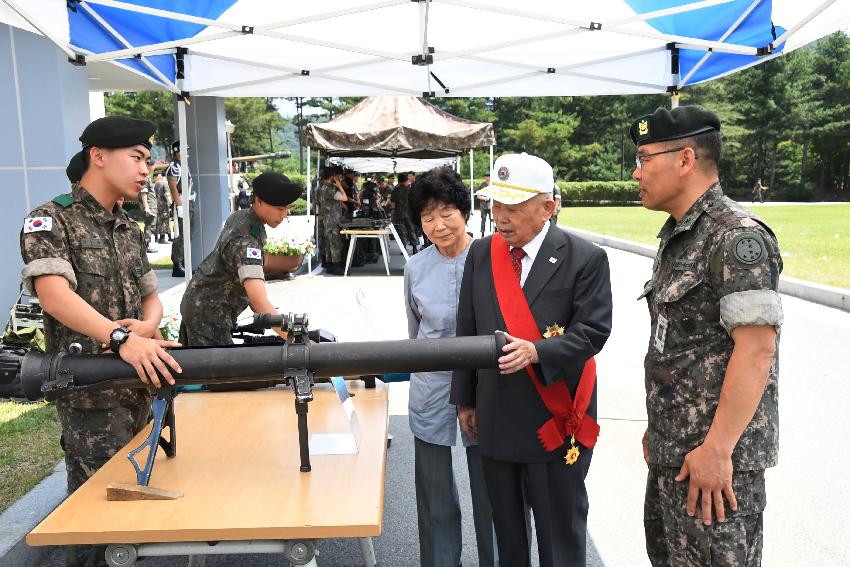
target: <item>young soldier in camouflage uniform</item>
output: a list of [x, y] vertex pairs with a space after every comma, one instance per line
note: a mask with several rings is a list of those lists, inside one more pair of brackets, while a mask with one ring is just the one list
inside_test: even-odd
[[663, 210], [671, 215], [659, 233], [661, 241], [651, 277], [644, 290], [651, 316], [652, 330], [645, 362], [648, 426], [643, 443], [649, 470], [645, 504], [646, 549], [653, 566], [760, 566], [762, 546], [762, 519], [766, 501], [764, 470], [777, 464], [778, 418], [777, 374], [779, 330], [784, 318], [777, 288], [783, 261], [771, 229], [722, 193], [717, 170], [721, 147], [719, 119], [712, 112], [692, 105], [669, 111], [663, 108], [634, 122], [629, 133], [638, 147], [634, 177], [638, 182], [643, 205], [650, 210]]
[[345, 213], [345, 204], [348, 200], [348, 196], [345, 192], [342, 179], [343, 175], [341, 169], [335, 167], [326, 183], [322, 184], [318, 191], [318, 214], [321, 220], [323, 259], [326, 275], [343, 275], [346, 249], [346, 237], [340, 234]]
[[[275, 173], [263, 173], [253, 181], [254, 202], [251, 208], [234, 212], [227, 220], [214, 248], [200, 265], [189, 284], [181, 302], [180, 342], [188, 346], [199, 346], [232, 344], [231, 330], [241, 312], [248, 306], [256, 313], [277, 313], [266, 294], [262, 253], [266, 238], [265, 225], [277, 227], [288, 214], [290, 205], [301, 195], [302, 188], [293, 183], [285, 176]], [[285, 337], [285, 333], [276, 328], [277, 333]]]
[[[157, 370], [172, 384], [174, 379], [165, 364], [179, 372], [179, 364], [161, 348], [179, 344], [152, 340], [161, 320], [162, 306], [158, 297], [156, 277], [147, 262], [144, 240], [138, 226], [115, 203], [121, 198], [135, 198], [144, 185], [154, 124], [123, 117], [106, 117], [89, 124], [80, 138], [84, 150], [69, 163], [68, 179], [79, 182], [74, 189], [33, 210], [23, 224], [20, 241], [24, 267], [21, 274], [27, 288], [38, 297], [45, 312], [44, 327], [47, 352], [54, 353], [66, 350], [73, 343], [80, 343], [83, 353], [103, 353], [105, 344], [134, 367], [142, 381], [160, 387]], [[73, 392], [55, 401], [62, 430], [61, 443], [65, 453], [68, 493], [75, 490], [145, 426], [149, 418], [151, 393], [144, 389], [117, 389], [94, 392]], [[103, 548], [84, 547], [69, 553], [69, 564], [89, 565], [103, 564]]]

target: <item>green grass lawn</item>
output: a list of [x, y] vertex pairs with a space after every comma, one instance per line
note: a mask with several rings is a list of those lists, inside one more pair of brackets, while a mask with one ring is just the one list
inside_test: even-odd
[[61, 430], [54, 405], [42, 402], [27, 404], [12, 402], [1, 402], [0, 407], [0, 513], [25, 494], [49, 474], [63, 456], [59, 441]]
[[[844, 288], [850, 288], [850, 203], [833, 205], [785, 205], [753, 207], [753, 211], [773, 229], [777, 236], [783, 257], [784, 265], [783, 275]], [[561, 209], [558, 223], [590, 231], [657, 246], [658, 242], [656, 236], [667, 217], [665, 213], [649, 211], [641, 207], [580, 207]]]

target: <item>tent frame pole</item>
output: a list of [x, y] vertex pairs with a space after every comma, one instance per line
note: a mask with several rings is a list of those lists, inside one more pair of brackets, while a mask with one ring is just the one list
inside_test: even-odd
[[189, 178], [189, 162], [187, 132], [186, 103], [184, 98], [178, 97], [178, 130], [180, 138], [181, 170], [181, 204], [183, 209], [182, 226], [184, 257], [185, 281], [188, 286], [192, 276], [191, 239], [190, 229], [191, 225], [191, 197], [192, 189]]
[[[126, 47], [131, 48], [132, 46], [124, 37], [107, 22], [85, 2], [80, 2], [80, 6], [106, 31], [115, 39]], [[151, 63], [147, 57], [139, 56], [141, 63], [153, 74], [158, 78], [160, 82], [172, 92], [176, 94], [180, 93], [176, 86], [169, 80]]]
[[40, 33], [47, 38], [68, 56], [71, 60], [76, 60], [78, 54], [70, 49], [66, 44], [60, 41], [57, 37], [50, 33], [43, 27], [37, 24], [35, 19], [30, 16], [29, 13], [24, 10], [13, 0], [0, 0], [8, 6], [14, 12]]
[[[718, 41], [724, 42], [743, 22], [762, 1], [763, 0], [754, 0], [750, 5], [728, 29], [719, 39]], [[677, 85], [677, 89], [681, 89], [691, 78], [705, 63], [710, 58], [714, 51], [709, 51], [702, 56], [702, 57], [688, 73], [685, 77], [681, 79]]]
[[474, 149], [470, 148], [469, 153], [469, 162], [470, 184], [470, 193], [471, 211], [474, 210]]
[[801, 28], [824, 11], [833, 4], [837, 0], [826, 0], [806, 17], [791, 28], [787, 30], [778, 38], [773, 43], [774, 49], [780, 46], [786, 42], [790, 36], [797, 32]]
[[[312, 219], [311, 218], [310, 208], [311, 202], [311, 165], [312, 161], [311, 157], [311, 147], [307, 146], [307, 167], [306, 174], [307, 172], [306, 180], [307, 206], [306, 215], [308, 223], [310, 227]], [[312, 272], [312, 254], [307, 256], [308, 266], [308, 274]]]

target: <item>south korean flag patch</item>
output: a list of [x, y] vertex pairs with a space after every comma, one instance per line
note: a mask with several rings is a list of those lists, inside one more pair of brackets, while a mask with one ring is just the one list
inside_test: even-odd
[[42, 231], [52, 231], [52, 217], [30, 217], [25, 219], [23, 230], [24, 234]]
[[247, 247], [246, 252], [246, 257], [250, 259], [260, 260], [262, 258], [260, 249], [251, 247]]

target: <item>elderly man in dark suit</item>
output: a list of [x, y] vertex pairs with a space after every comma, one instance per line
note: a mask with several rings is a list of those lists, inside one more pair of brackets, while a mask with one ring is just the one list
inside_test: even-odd
[[596, 420], [595, 355], [600, 351], [610, 334], [612, 309], [608, 263], [605, 251], [547, 222], [554, 212], [552, 167], [543, 160], [525, 153], [501, 156], [494, 165], [491, 185], [478, 191], [493, 199], [493, 215], [498, 233], [473, 243], [466, 260], [457, 315], [457, 335], [485, 335], [504, 329], [508, 342], [498, 370], [454, 371], [450, 401], [457, 406], [462, 429], [480, 443], [486, 482], [493, 510], [501, 566], [529, 566], [529, 534], [526, 522], [528, 505], [534, 514], [540, 562], [543, 567], [585, 566], [588, 500], [584, 483], [599, 430]]

